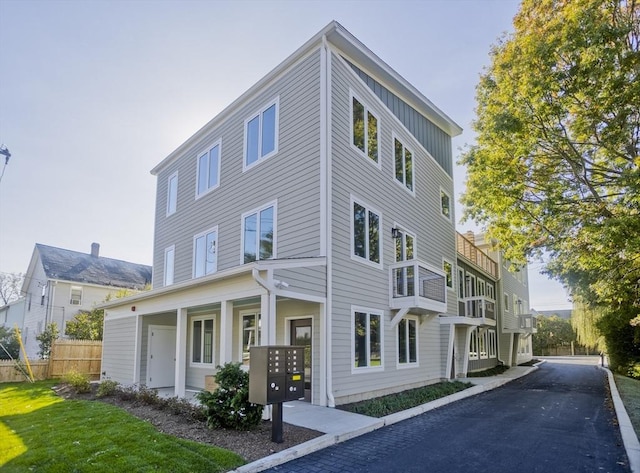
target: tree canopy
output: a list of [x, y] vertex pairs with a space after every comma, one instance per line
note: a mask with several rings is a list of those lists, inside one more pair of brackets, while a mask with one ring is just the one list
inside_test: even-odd
[[502, 38], [491, 50], [491, 64], [481, 76], [477, 91], [476, 144], [467, 148], [459, 159], [468, 171], [466, 190], [462, 198], [466, 216], [484, 226], [489, 237], [497, 240], [508, 258], [521, 263], [532, 257], [547, 257], [546, 272], [564, 284], [575, 298], [590, 306], [604, 305], [611, 310], [640, 311], [640, 15], [640, 4], [635, 0], [524, 0], [514, 20], [514, 32]]

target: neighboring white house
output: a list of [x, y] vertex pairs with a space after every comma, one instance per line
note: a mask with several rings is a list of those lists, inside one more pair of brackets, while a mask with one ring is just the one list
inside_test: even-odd
[[26, 299], [22, 297], [5, 305], [0, 308], [0, 325], [4, 326], [12, 330], [16, 325], [19, 329], [23, 326], [23, 322], [26, 305]]
[[56, 322], [62, 339], [64, 337], [66, 323], [80, 311], [90, 311], [99, 303], [103, 302], [109, 294], [114, 295], [121, 289], [144, 290], [151, 280], [151, 267], [149, 266], [99, 256], [99, 244], [93, 243], [89, 254], [40, 244], [36, 244], [23, 282], [22, 292], [24, 296], [23, 321], [20, 325], [24, 345], [29, 358], [38, 358], [39, 344], [36, 338], [49, 323]]
[[455, 281], [457, 260], [451, 139], [462, 129], [415, 88], [340, 25], [333, 21], [151, 170], [157, 178], [152, 291], [106, 303], [102, 368], [104, 379], [173, 388], [177, 396], [205, 387], [205, 378], [226, 362], [250, 363], [249, 349], [252, 345], [295, 344], [308, 345], [306, 398], [315, 404], [332, 406], [434, 383], [452, 377], [455, 342], [466, 357], [470, 343], [455, 341], [465, 323], [460, 315]]

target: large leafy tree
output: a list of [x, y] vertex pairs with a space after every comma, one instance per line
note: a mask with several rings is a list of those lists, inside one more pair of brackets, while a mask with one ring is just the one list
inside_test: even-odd
[[476, 144], [467, 148], [460, 159], [468, 171], [467, 189], [462, 199], [468, 217], [483, 225], [490, 237], [499, 241], [508, 258], [522, 263], [531, 257], [546, 257], [546, 271], [565, 285], [580, 302], [593, 306], [604, 306], [610, 311], [639, 312], [640, 266], [640, 4], [635, 0], [524, 0], [514, 20], [514, 33], [505, 37], [491, 50], [492, 63], [482, 75], [477, 90]]

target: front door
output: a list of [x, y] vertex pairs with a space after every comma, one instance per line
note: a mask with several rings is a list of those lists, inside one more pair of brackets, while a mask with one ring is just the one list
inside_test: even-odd
[[307, 402], [311, 402], [311, 374], [312, 346], [312, 318], [301, 319], [291, 320], [290, 325], [290, 344], [297, 346], [304, 346], [305, 348], [304, 364], [305, 370], [305, 387], [304, 400]]
[[148, 348], [147, 387], [154, 388], [174, 386], [175, 382], [175, 372], [176, 332], [175, 327], [165, 326], [153, 325], [149, 327]]

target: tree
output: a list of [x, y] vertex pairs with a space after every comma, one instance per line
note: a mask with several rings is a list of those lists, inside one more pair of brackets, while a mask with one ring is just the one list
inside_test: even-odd
[[551, 349], [560, 346], [566, 346], [576, 341], [576, 335], [569, 320], [563, 319], [555, 315], [548, 317], [538, 317], [537, 328], [537, 333], [533, 335], [533, 352], [538, 355], [551, 354]]
[[40, 355], [42, 359], [48, 359], [50, 356], [52, 346], [54, 342], [59, 336], [59, 330], [56, 323], [52, 321], [52, 323], [46, 325], [45, 329], [43, 332], [36, 336], [36, 338], [39, 342], [40, 349], [38, 354]]
[[24, 279], [24, 274], [20, 273], [4, 273], [0, 272], [0, 305], [6, 305], [20, 297], [22, 284]]
[[65, 330], [65, 334], [72, 339], [85, 340], [103, 340], [103, 332], [104, 310], [95, 308], [90, 311], [81, 311], [75, 315], [74, 319], [67, 322]]
[[0, 360], [19, 359], [20, 346], [18, 339], [16, 335], [16, 329], [8, 329], [7, 327], [0, 325], [0, 343], [3, 347], [0, 347]]
[[[547, 258], [546, 272], [564, 284], [574, 296], [590, 307], [600, 307], [605, 318], [622, 312], [631, 319], [640, 312], [640, 6], [636, 0], [525, 0], [514, 20], [515, 33], [505, 37], [491, 50], [492, 64], [482, 75], [477, 90], [476, 144], [465, 149], [460, 161], [468, 167], [467, 187], [462, 199], [466, 216], [485, 226], [489, 238], [495, 239], [510, 260], [523, 263], [530, 258]], [[618, 343], [611, 338], [606, 345]]]

